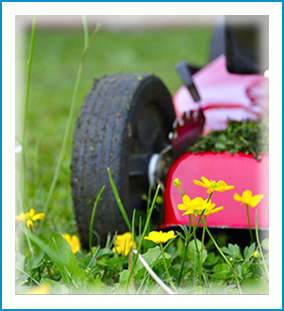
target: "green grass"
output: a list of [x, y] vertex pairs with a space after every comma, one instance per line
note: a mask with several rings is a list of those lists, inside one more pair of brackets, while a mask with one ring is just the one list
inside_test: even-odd
[[[70, 167], [72, 152], [72, 143], [76, 120], [85, 97], [91, 88], [95, 80], [105, 75], [121, 73], [152, 73], [159, 77], [165, 84], [172, 95], [181, 85], [181, 81], [175, 70], [175, 64], [182, 60], [201, 66], [207, 63], [211, 36], [211, 28], [192, 28], [188, 29], [175, 29], [136, 31], [122, 31], [112, 32], [101, 29], [97, 35], [86, 57], [83, 77], [75, 110], [75, 117], [72, 121], [71, 128], [71, 134], [67, 142], [66, 153], [63, 160], [58, 182], [55, 189], [47, 218], [48, 229], [56, 229], [63, 233], [67, 231], [73, 233], [77, 232], [73, 215], [70, 182]], [[28, 109], [27, 130], [27, 187], [28, 193], [26, 206], [41, 209], [46, 198], [53, 176], [61, 145], [69, 111], [77, 72], [84, 43], [83, 29], [75, 30], [36, 30], [30, 86], [30, 97]], [[30, 33], [26, 33], [24, 49], [24, 56], [28, 56], [29, 48]]]

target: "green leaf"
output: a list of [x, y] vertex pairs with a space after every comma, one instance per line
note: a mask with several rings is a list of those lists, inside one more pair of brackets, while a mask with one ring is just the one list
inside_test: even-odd
[[263, 240], [261, 245], [265, 250], [269, 250], [269, 238], [267, 238]]
[[[123, 271], [119, 273], [119, 282], [117, 286], [117, 290], [116, 294], [120, 294], [124, 293], [124, 290], [126, 285], [127, 284], [130, 273], [129, 270], [123, 270]], [[127, 287], [127, 293], [126, 291], [125, 294], [131, 294], [131, 286], [129, 283]]]
[[240, 260], [244, 258], [243, 257], [240, 251], [240, 249], [238, 245], [237, 244], [233, 244], [235, 245], [229, 243], [228, 246], [229, 247], [222, 247], [221, 249], [223, 252], [231, 257], [236, 260]]
[[255, 250], [255, 244], [254, 242], [251, 246], [250, 244], [250, 247], [247, 246], [244, 250], [244, 259], [247, 260], [252, 257], [253, 253]]
[[[189, 249], [188, 250], [188, 257], [190, 261], [194, 264], [194, 262], [197, 266], [198, 261], [197, 263], [198, 258], [196, 250], [195, 242], [193, 239], [188, 245]], [[197, 238], [196, 243], [197, 241], [197, 246], [200, 256], [202, 256], [202, 264], [204, 263], [207, 257], [207, 252], [205, 248], [205, 245], [203, 245], [203, 251], [201, 252], [202, 243]]]
[[204, 265], [209, 266], [215, 265], [219, 260], [219, 257], [214, 254], [216, 253], [210, 252], [207, 257], [206, 262], [204, 262]]
[[15, 257], [15, 265], [19, 267], [19, 268], [23, 270], [24, 268], [25, 256], [18, 252], [16, 252]]
[[26, 275], [21, 271], [24, 271], [25, 256], [21, 254], [18, 252], [16, 252], [15, 257], [15, 267], [18, 267], [15, 270], [15, 277], [16, 281], [19, 280], [25, 281], [27, 279], [27, 275]]
[[211, 275], [213, 278], [220, 279], [226, 279], [232, 276], [232, 272], [230, 268], [227, 264], [219, 264], [215, 266], [213, 270], [216, 272]]
[[39, 256], [33, 257], [28, 261], [27, 266], [29, 270], [32, 270], [39, 267], [42, 263], [42, 259], [43, 259], [45, 253], [43, 252], [41, 252]]
[[74, 254], [72, 253], [70, 244], [59, 234], [55, 232], [50, 233], [49, 247], [52, 252], [49, 254], [52, 259], [62, 275], [62, 279], [65, 284], [72, 285], [76, 287], [82, 286], [83, 282], [85, 281], [87, 277], [83, 269], [79, 265], [75, 258]]
[[240, 121], [230, 120], [226, 129], [222, 131], [213, 131], [206, 136], [203, 136], [197, 139], [195, 143], [188, 150], [193, 153], [209, 151], [218, 152], [226, 151], [232, 154], [238, 152], [242, 152], [246, 154], [252, 154], [256, 160], [260, 160], [259, 154], [267, 154], [268, 152], [269, 141], [268, 128], [268, 118], [263, 118], [263, 120], [253, 121], [248, 120]]
[[[143, 258], [152, 269], [153, 264], [154, 265], [153, 269], [158, 276], [160, 272], [161, 273], [165, 273], [165, 269], [162, 257], [160, 247], [158, 246], [153, 247], [155, 248], [150, 248], [146, 253], [142, 255]], [[136, 266], [134, 270], [134, 275], [135, 281], [137, 281], [143, 277], [146, 271], [145, 267], [143, 265], [139, 259], [138, 260]], [[168, 268], [173, 259], [170, 254], [164, 252], [167, 266]]]

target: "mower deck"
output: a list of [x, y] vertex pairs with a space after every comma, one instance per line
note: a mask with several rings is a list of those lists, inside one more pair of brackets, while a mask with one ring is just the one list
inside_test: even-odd
[[255, 211], [258, 210], [258, 228], [269, 228], [269, 215], [268, 211], [269, 201], [269, 155], [263, 155], [261, 161], [256, 161], [252, 156], [239, 153], [234, 155], [226, 153], [217, 153], [207, 152], [203, 154], [192, 154], [188, 152], [172, 165], [169, 171], [165, 187], [164, 200], [164, 221], [163, 228], [174, 226], [179, 224], [188, 225], [189, 221], [187, 216], [182, 216], [184, 211], [180, 211], [177, 207], [182, 201], [181, 195], [173, 183], [174, 179], [178, 178], [181, 182], [181, 191], [186, 190], [186, 194], [192, 199], [196, 197], [201, 197], [205, 200], [208, 196], [205, 188], [198, 186], [193, 183], [194, 179], [200, 180], [201, 176], [218, 181], [223, 180], [229, 185], [236, 186], [233, 190], [220, 193], [214, 192], [211, 199], [212, 203], [216, 203], [216, 207], [224, 206], [223, 210], [215, 214], [211, 214], [207, 219], [207, 225], [210, 227], [235, 228], [248, 228], [246, 211], [246, 207], [233, 199], [234, 192], [242, 195], [243, 191], [248, 189], [252, 191], [253, 195], [260, 194], [264, 194], [264, 197], [256, 208], [249, 208], [250, 212], [251, 226], [255, 228]]

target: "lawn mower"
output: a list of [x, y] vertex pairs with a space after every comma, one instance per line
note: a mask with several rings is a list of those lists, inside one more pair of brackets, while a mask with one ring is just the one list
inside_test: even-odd
[[[253, 156], [242, 153], [230, 154], [226, 152], [217, 153], [209, 152], [192, 154], [186, 150], [201, 136], [211, 132], [225, 129], [228, 125], [228, 120], [258, 120], [268, 115], [268, 79], [263, 75], [268, 66], [266, 49], [258, 41], [260, 35], [265, 42], [265, 36], [262, 30], [268, 28], [268, 18], [261, 16], [256, 17], [248, 16], [240, 24], [237, 17], [227, 16], [222, 24], [218, 25], [214, 33], [210, 54], [210, 62], [201, 69], [184, 62], [177, 64], [176, 69], [184, 85], [171, 96], [162, 81], [155, 76], [146, 74], [126, 74], [110, 75], [97, 80], [85, 100], [78, 118], [74, 139], [71, 172], [71, 182], [74, 210], [82, 246], [88, 248], [90, 221], [96, 197], [101, 188], [105, 186], [97, 207], [93, 225], [94, 243], [98, 238], [103, 244], [108, 233], [122, 233], [128, 230], [110, 185], [107, 169], [109, 168], [120, 198], [129, 219], [132, 219], [133, 210], [144, 211], [147, 204], [146, 199], [150, 186], [154, 190], [159, 183], [163, 196], [163, 207], [156, 209], [153, 219], [158, 229], [165, 229], [188, 224], [188, 217], [182, 217], [182, 212], [176, 206], [182, 202], [181, 195], [173, 182], [177, 177], [182, 182], [182, 187], [191, 198], [199, 196], [205, 199], [206, 193], [204, 189], [194, 184], [193, 179], [199, 180], [203, 176], [216, 181], [223, 180], [229, 185], [235, 185], [235, 190], [222, 193], [215, 193], [212, 199], [217, 206], [225, 206], [222, 212], [210, 215], [206, 221], [209, 228], [248, 228], [246, 210], [232, 198], [235, 192], [241, 195], [247, 188], [254, 194], [265, 194], [258, 206], [258, 228], [269, 228], [268, 209], [268, 170], [269, 158], [268, 154], [261, 155], [258, 162]], [[250, 209], [251, 227], [255, 227], [255, 209]]]

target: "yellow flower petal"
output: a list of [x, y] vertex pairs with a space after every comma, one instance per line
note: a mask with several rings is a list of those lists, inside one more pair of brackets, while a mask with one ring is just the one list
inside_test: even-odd
[[188, 208], [188, 206], [183, 204], [178, 204], [178, 209], [181, 210], [187, 210]]
[[31, 219], [28, 219], [26, 222], [27, 228], [31, 228], [29, 227], [33, 226], [33, 223]]
[[223, 210], [225, 208], [223, 206], [210, 210], [209, 214], [213, 214]]
[[206, 178], [203, 176], [202, 175], [201, 179], [207, 187], [210, 187], [211, 182]]
[[227, 187], [228, 185], [223, 181], [221, 180], [217, 182], [217, 187]]
[[176, 237], [173, 230], [170, 231], [166, 233], [165, 233], [161, 231], [157, 232], [158, 231], [151, 231], [147, 237], [144, 237], [144, 239], [149, 240], [157, 244], [162, 243], [164, 243], [173, 238]]
[[135, 242], [133, 246], [132, 236], [132, 233], [130, 232], [126, 232], [126, 233], [119, 235], [117, 235], [115, 242], [115, 246], [114, 251], [116, 247], [116, 249], [119, 256], [120, 255], [127, 256], [130, 252], [132, 249], [132, 245], [135, 250], [136, 246], [137, 247]]
[[71, 238], [70, 234], [62, 234], [62, 236], [71, 246]]
[[75, 254], [79, 251], [81, 247], [80, 246], [80, 242], [79, 238], [75, 235], [74, 234], [71, 238], [71, 249], [73, 254]]
[[253, 208], [257, 205], [258, 205], [261, 200], [264, 196], [265, 195], [259, 194], [261, 195], [257, 195], [253, 196], [253, 197], [250, 202], [249, 206], [253, 207]]
[[31, 219], [36, 213], [35, 209], [31, 208], [29, 212], [29, 215]]
[[185, 194], [182, 198], [182, 200], [185, 205], [189, 205], [191, 200], [190, 201], [190, 197], [186, 195]]
[[15, 219], [19, 222], [20, 221], [25, 221], [26, 219], [25, 215], [26, 214], [22, 213], [19, 215], [15, 215]]
[[182, 216], [190, 214], [194, 214], [194, 213], [193, 209], [188, 209], [187, 211], [182, 214]]
[[249, 190], [247, 190], [243, 192], [242, 199], [244, 203], [249, 204], [249, 203], [252, 198], [252, 192]]
[[201, 179], [203, 182], [196, 180], [194, 180], [194, 184], [206, 188], [208, 188], [207, 193], [209, 194], [213, 192], [214, 191], [221, 192], [228, 191], [234, 189], [234, 186], [228, 186], [225, 182], [221, 180], [216, 183], [216, 181], [214, 180], [209, 180], [203, 176], [202, 175]]
[[209, 186], [205, 184], [198, 180], [194, 180], [194, 184], [205, 188], [208, 188]]
[[242, 202], [242, 197], [237, 193], [235, 193], [233, 198], [235, 198], [233, 199], [239, 202]]
[[31, 218], [34, 222], [35, 221], [39, 219], [42, 220], [45, 216], [45, 214], [43, 213], [38, 213], [40, 214], [36, 214]]
[[72, 253], [75, 254], [81, 249], [80, 242], [79, 238], [75, 235], [71, 236], [70, 234], [62, 234], [62, 237], [70, 244]]
[[242, 195], [242, 197], [237, 194], [234, 194], [234, 199], [237, 201], [241, 202], [241, 205], [245, 203], [247, 205], [251, 207], [254, 207], [259, 204], [259, 203], [264, 196], [265, 195], [260, 194], [258, 195], [252, 196], [252, 192], [249, 190], [245, 190]]

